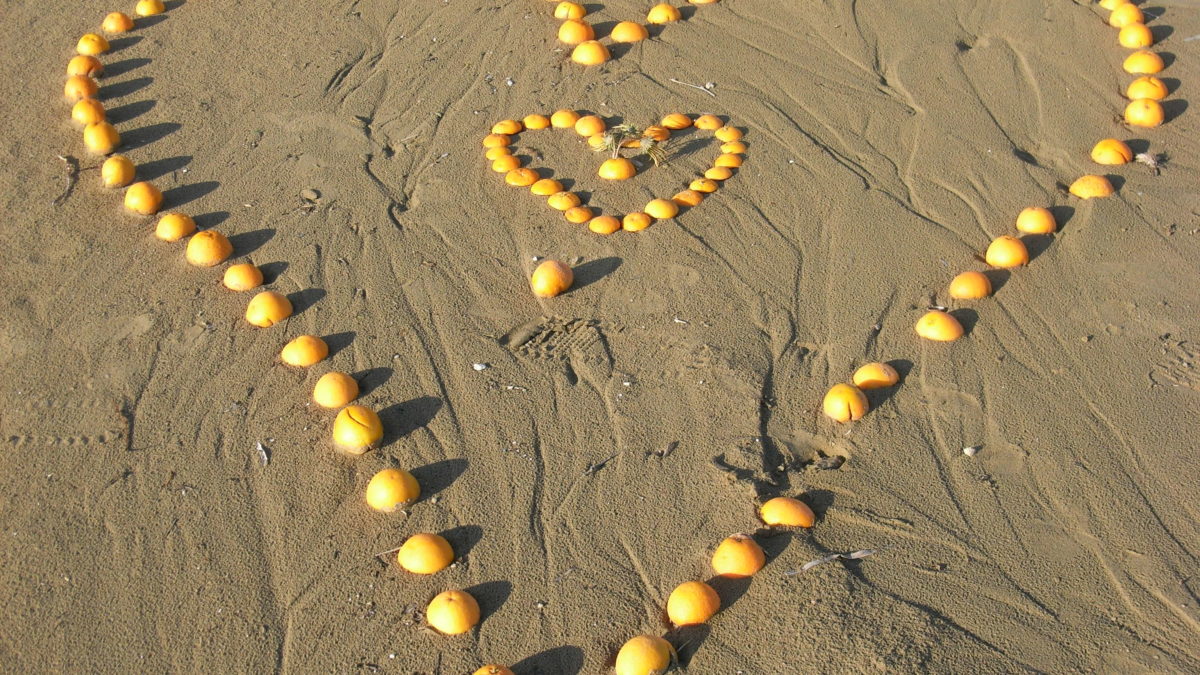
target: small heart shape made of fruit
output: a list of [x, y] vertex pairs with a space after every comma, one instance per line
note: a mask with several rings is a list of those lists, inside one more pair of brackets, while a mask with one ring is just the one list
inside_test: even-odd
[[[626, 123], [611, 126], [600, 116], [564, 109], [548, 117], [540, 114], [529, 114], [521, 120], [509, 119], [497, 122], [482, 141], [486, 157], [495, 173], [502, 174], [507, 185], [529, 189], [534, 196], [545, 198], [551, 208], [561, 212], [568, 222], [587, 225], [593, 233], [608, 235], [620, 230], [639, 231], [650, 226], [654, 221], [675, 218], [681, 210], [696, 207], [709, 195], [713, 193], [743, 165], [745, 149], [742, 130], [711, 114], [704, 114], [694, 117], [681, 113], [672, 113], [663, 117], [659, 123], [641, 128]], [[521, 157], [513, 153], [514, 138], [525, 131], [549, 129], [569, 131], [585, 139], [590, 148], [607, 155], [596, 171], [599, 178], [609, 181], [624, 181], [668, 161], [670, 157], [672, 134], [690, 129], [711, 132], [720, 144], [720, 151], [712, 165], [690, 181], [685, 188], [668, 198], [656, 197], [637, 210], [630, 211], [620, 216], [601, 213], [599, 209], [585, 204], [580, 193], [564, 189], [563, 182], [543, 175], [540, 169], [523, 166]], [[641, 167], [627, 156], [634, 153], [641, 155]]]
[[[599, 65], [613, 58], [609, 48], [597, 38], [595, 30], [587, 18], [588, 10], [586, 5], [566, 0], [557, 3], [553, 11], [553, 16], [562, 21], [557, 32], [559, 42], [572, 47], [571, 60], [581, 65]], [[663, 2], [653, 6], [648, 12], [643, 23], [627, 20], [616, 22], [607, 37], [610, 43], [621, 44], [635, 43], [650, 38], [648, 26], [664, 26], [684, 19], [683, 12], [671, 3]], [[695, 5], [714, 4], [719, 0], [687, 0], [687, 4]]]

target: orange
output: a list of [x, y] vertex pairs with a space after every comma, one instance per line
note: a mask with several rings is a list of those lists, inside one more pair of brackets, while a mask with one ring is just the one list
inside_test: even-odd
[[894, 367], [886, 363], [878, 362], [866, 363], [857, 369], [852, 376], [852, 380], [855, 386], [863, 390], [890, 387], [895, 385], [899, 380], [899, 374]]
[[580, 136], [589, 137], [601, 134], [605, 131], [606, 125], [603, 119], [595, 115], [586, 115], [578, 119], [574, 125], [574, 129]]
[[581, 205], [581, 198], [575, 193], [568, 191], [560, 191], [548, 197], [547, 202], [550, 207], [562, 211]]
[[707, 169], [704, 173], [704, 178], [715, 181], [723, 181], [731, 177], [733, 174], [732, 170], [726, 167], [722, 167], [718, 166]]
[[1118, 36], [1119, 44], [1124, 47], [1135, 49], [1147, 47], [1153, 44], [1153, 36], [1151, 30], [1142, 23], [1132, 23], [1126, 25], [1120, 29]]
[[582, 6], [573, 2], [563, 1], [556, 6], [553, 14], [554, 18], [562, 20], [571, 19], [580, 19], [587, 14], [587, 10]]
[[1099, 5], [1102, 8], [1111, 11], [1124, 4], [1130, 3], [1130, 0], [1100, 0]]
[[665, 199], [653, 199], [645, 205], [644, 212], [651, 217], [657, 219], [669, 219], [678, 214], [679, 207], [675, 202]]
[[605, 235], [611, 234], [621, 229], [621, 222], [616, 217], [607, 215], [603, 215], [593, 218], [588, 224], [589, 230], [595, 233]]
[[311, 335], [301, 335], [287, 343], [280, 352], [280, 359], [287, 365], [304, 368], [314, 365], [328, 356], [329, 350], [327, 343], [319, 337]]
[[552, 124], [549, 118], [543, 115], [537, 114], [532, 114], [524, 117], [522, 121], [523, 124], [526, 129], [535, 130], [539, 130], [547, 128]]
[[[285, 296], [273, 291], [263, 291], [256, 295], [248, 304], [245, 317], [250, 324], [260, 327], [269, 327], [289, 317], [292, 313], [293, 309], [289, 299]], [[199, 234], [204, 234], [214, 231], [209, 230]]]
[[553, 127], [562, 129], [573, 128], [580, 116], [576, 111], [566, 109], [562, 109], [553, 113], [550, 118]]
[[262, 285], [264, 279], [262, 271], [256, 266], [250, 263], [240, 263], [229, 266], [225, 271], [222, 282], [227, 289], [240, 292], [254, 289]]
[[749, 536], [742, 534], [736, 534], [727, 538], [720, 543], [712, 556], [711, 565], [717, 575], [732, 578], [743, 578], [752, 576], [760, 570], [765, 563], [765, 554], [759, 545]]
[[719, 167], [725, 167], [736, 168], [742, 166], [743, 162], [743, 159], [740, 154], [727, 153], [723, 153], [714, 160], [714, 166]]
[[412, 573], [426, 575], [435, 573], [449, 566], [454, 561], [454, 553], [449, 543], [440, 535], [429, 533], [418, 533], [408, 538], [397, 552], [397, 561], [403, 569]]
[[1169, 94], [1166, 85], [1158, 78], [1146, 75], [1138, 78], [1131, 82], [1126, 91], [1126, 97], [1129, 99], [1144, 99], [1161, 100]]
[[103, 21], [101, 27], [104, 32], [113, 34], [126, 32], [134, 28], [134, 23], [132, 19], [124, 13], [118, 12], [112, 12], [107, 15]]
[[545, 260], [536, 267], [531, 277], [530, 283], [534, 296], [542, 298], [554, 297], [564, 292], [571, 287], [574, 278], [572, 269], [567, 265], [558, 261], [550, 260]]
[[165, 12], [165, 6], [162, 0], [139, 0], [135, 7], [135, 14], [141, 17], [153, 16]]
[[679, 9], [667, 3], [660, 3], [651, 8], [647, 15], [647, 21], [652, 24], [663, 24], [681, 20], [681, 15]]
[[637, 172], [636, 166], [628, 159], [621, 157], [606, 159], [600, 166], [598, 170], [599, 177], [608, 180], [625, 180], [634, 176]]
[[584, 21], [576, 19], [571, 19], [565, 21], [561, 24], [557, 34], [559, 41], [569, 45], [577, 45], [586, 41], [594, 40], [595, 34], [591, 25]]
[[1146, 50], [1141, 50], [1129, 55], [1123, 62], [1123, 69], [1128, 73], [1142, 75], [1152, 75], [1161, 72], [1165, 67], [1163, 60], [1157, 53]]
[[77, 43], [76, 50], [78, 54], [94, 56], [109, 51], [110, 46], [107, 40], [102, 36], [93, 33], [89, 33], [82, 36]]
[[837, 422], [844, 423], [860, 419], [868, 412], [869, 404], [866, 396], [857, 386], [841, 383], [833, 386], [824, 397], [822, 405], [824, 414]]
[[646, 128], [643, 132], [643, 137], [652, 139], [659, 142], [666, 142], [670, 137], [672, 131], [664, 126], [653, 125]]
[[966, 271], [956, 276], [951, 282], [948, 289], [949, 296], [955, 299], [968, 300], [982, 299], [988, 297], [993, 293], [991, 283], [987, 276], [977, 271]]
[[510, 145], [512, 141], [511, 137], [506, 134], [490, 133], [486, 136], [485, 136], [482, 142], [483, 147], [487, 148], [491, 148]]
[[128, 210], [141, 215], [152, 215], [157, 213], [162, 204], [163, 196], [160, 190], [150, 182], [142, 181], [133, 184], [126, 188], [124, 199], [124, 205]]
[[679, 192], [671, 198], [677, 205], [681, 206], [694, 207], [700, 204], [704, 198], [704, 194], [694, 190], [689, 189]]
[[1144, 23], [1144, 16], [1139, 8], [1131, 3], [1125, 3], [1115, 8], [1110, 15], [1108, 21], [1110, 26], [1120, 29], [1132, 24]]
[[1028, 264], [1029, 256], [1026, 246], [1020, 239], [1007, 235], [1003, 235], [994, 239], [985, 252], [985, 259], [988, 264], [996, 267], [1007, 268], [1022, 266]]
[[350, 405], [340, 411], [334, 420], [333, 429], [333, 443], [339, 451], [352, 455], [360, 455], [377, 446], [383, 437], [382, 423], [375, 411], [360, 405]]
[[67, 72], [68, 76], [75, 75], [84, 75], [94, 77], [101, 75], [103, 71], [103, 65], [98, 59], [90, 55], [76, 55], [68, 61]]
[[[156, 225], [155, 236], [161, 240], [169, 242], [173, 242], [193, 234], [196, 230], [195, 222], [191, 217], [184, 214], [174, 213], [168, 213], [161, 217]], [[214, 264], [221, 261], [217, 260]]]
[[1142, 127], [1157, 127], [1164, 121], [1165, 115], [1163, 107], [1158, 101], [1150, 99], [1134, 99], [1128, 104], [1124, 113], [1124, 119], [1128, 125]]
[[83, 134], [85, 145], [93, 152], [104, 155], [110, 154], [120, 145], [120, 137], [114, 126], [105, 121], [99, 121], [85, 126]]
[[643, 230], [650, 226], [653, 220], [648, 214], [641, 212], [633, 212], [625, 215], [622, 220], [622, 230], [634, 232]]
[[[189, 262], [197, 267], [212, 267], [225, 261], [228, 257], [233, 255], [233, 246], [227, 237], [214, 229], [205, 229], [205, 232], [198, 232], [192, 238], [187, 240], [187, 248], [184, 252], [184, 256]], [[182, 214], [167, 214], [157, 223], [165, 229], [170, 229], [177, 232], [188, 229], [196, 233], [196, 222], [189, 216]], [[163, 225], [163, 221], [167, 221], [167, 225]]]
[[770, 526], [798, 527], [811, 528], [815, 522], [815, 515], [810, 507], [802, 501], [788, 497], [775, 497], [762, 504], [759, 511], [760, 516], [763, 522]]
[[670, 130], [678, 130], [687, 128], [693, 125], [692, 119], [687, 115], [679, 113], [671, 113], [662, 118], [660, 125]]
[[1115, 191], [1111, 183], [1106, 177], [1097, 175], [1083, 175], [1069, 186], [1069, 192], [1073, 195], [1082, 199], [1102, 198], [1112, 195]]
[[103, 187], [110, 188], [125, 187], [133, 181], [136, 171], [133, 162], [123, 155], [110, 155], [101, 166], [101, 175]]
[[698, 129], [707, 130], [716, 130], [724, 126], [724, 122], [719, 118], [711, 114], [704, 114], [697, 118], [694, 123]]
[[[415, 477], [407, 471], [395, 468], [389, 468], [377, 472], [369, 481], [365, 491], [365, 500], [372, 509], [384, 513], [392, 513], [413, 502], [420, 496], [420, 487]], [[400, 561], [401, 567], [405, 566], [404, 561]]]
[[1110, 138], [1099, 141], [1093, 148], [1090, 154], [1093, 161], [1103, 165], [1119, 165], [1124, 164], [1132, 160], [1133, 154], [1128, 145], [1119, 140]]
[[312, 397], [314, 402], [325, 408], [341, 408], [357, 398], [359, 391], [358, 382], [345, 373], [333, 371], [325, 374], [315, 384]]
[[488, 148], [485, 154], [485, 158], [490, 161], [493, 161], [501, 157], [511, 155], [512, 153], [511, 149], [506, 146], [495, 146], [497, 147]]
[[670, 643], [663, 638], [651, 635], [639, 635], [627, 641], [618, 652], [613, 670], [613, 675], [660, 675], [670, 670], [676, 658], [676, 652]]
[[720, 598], [714, 589], [706, 583], [699, 581], [689, 581], [681, 584], [674, 589], [669, 596], [666, 607], [667, 615], [673, 625], [680, 626], [703, 624], [709, 620], [720, 608]]
[[[587, 137], [587, 143], [589, 147], [596, 151], [603, 151], [607, 142], [603, 134], [601, 133]], [[622, 147], [625, 147], [628, 141], [622, 142]]]
[[425, 613], [426, 619], [430, 626], [444, 634], [455, 635], [467, 632], [479, 622], [480, 616], [480, 610], [477, 602], [467, 591], [451, 590], [440, 594], [433, 599], [428, 606]]
[[739, 141], [743, 136], [743, 132], [738, 128], [730, 126], [724, 126], [714, 131], [714, 136], [723, 142]]
[[947, 342], [956, 340], [963, 335], [964, 329], [955, 317], [945, 312], [938, 310], [931, 310], [918, 320], [915, 326], [916, 333], [924, 339]]
[[475, 671], [472, 675], [515, 675], [511, 669], [503, 666], [493, 664], [489, 664], [482, 667]]
[[743, 154], [746, 150], [745, 144], [740, 141], [733, 141], [722, 144], [720, 147], [721, 152], [725, 154]]
[[706, 178], [699, 178], [692, 181], [689, 185], [689, 189], [702, 193], [710, 193], [715, 192], [718, 188], [718, 184], [713, 180]]
[[493, 161], [491, 166], [492, 170], [498, 173], [507, 173], [515, 169], [520, 168], [521, 164], [521, 160], [513, 155], [506, 155], [497, 158]]
[[575, 206], [563, 212], [565, 219], [569, 222], [575, 224], [581, 224], [590, 221], [593, 217], [593, 211], [589, 207], [583, 206]]
[[616, 24], [611, 31], [610, 36], [613, 41], [619, 43], [631, 43], [646, 40], [649, 36], [647, 29], [643, 25], [630, 21], [623, 21]]
[[84, 99], [77, 102], [72, 109], [72, 118], [76, 123], [84, 125], [90, 125], [105, 121], [106, 117], [106, 113], [103, 106], [99, 101], [92, 99]]
[[510, 135], [520, 133], [523, 129], [523, 124], [519, 121], [511, 119], [506, 119], [494, 124], [490, 133], [497, 135]]
[[1048, 209], [1043, 207], [1027, 207], [1020, 212], [1016, 220], [1016, 228], [1023, 233], [1032, 234], [1047, 234], [1055, 232], [1058, 227], [1052, 212]]
[[530, 187], [539, 180], [539, 175], [536, 170], [528, 168], [519, 168], [507, 172], [505, 176], [505, 180], [508, 185], [519, 187]]
[[549, 178], [545, 178], [537, 181], [530, 186], [530, 192], [535, 195], [540, 196], [549, 196], [559, 192], [563, 191], [563, 186], [559, 181]]
[[590, 40], [580, 43], [572, 50], [571, 60], [581, 65], [598, 65], [608, 61], [611, 56], [607, 48], [600, 42], [593, 40]]
[[[227, 237], [217, 230], [206, 230], [196, 234], [189, 239], [184, 256], [190, 264], [200, 267], [212, 267], [226, 260], [233, 253], [233, 247]], [[163, 216], [160, 225], [164, 230], [179, 231], [190, 229], [194, 232], [195, 228], [194, 220], [183, 214], [174, 213]], [[167, 221], [166, 225], [162, 225], [162, 221]]]

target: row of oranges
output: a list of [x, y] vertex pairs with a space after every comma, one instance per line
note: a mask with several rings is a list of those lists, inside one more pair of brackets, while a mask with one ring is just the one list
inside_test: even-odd
[[[609, 60], [611, 55], [606, 46], [596, 38], [594, 27], [586, 21], [587, 9], [581, 4], [565, 0], [557, 3], [553, 13], [555, 18], [563, 20], [557, 33], [558, 41], [573, 47], [571, 60], [581, 65], [599, 65]], [[632, 21], [620, 21], [612, 28], [609, 37], [614, 43], [634, 43], [647, 39], [650, 35], [645, 25]], [[648, 24], [661, 25], [679, 21], [683, 16], [678, 8], [668, 3], [659, 3], [650, 9], [645, 20]], [[692, 4], [712, 4], [718, 0], [687, 0]]]

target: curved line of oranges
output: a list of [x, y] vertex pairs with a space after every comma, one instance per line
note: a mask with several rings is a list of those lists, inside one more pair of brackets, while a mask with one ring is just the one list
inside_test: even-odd
[[[596, 38], [594, 28], [586, 21], [587, 9], [581, 4], [564, 0], [556, 5], [552, 16], [563, 21], [557, 32], [557, 37], [560, 42], [572, 47], [571, 60], [581, 65], [598, 65], [608, 61], [612, 57], [607, 47]], [[649, 38], [649, 32], [645, 25], [632, 21], [620, 21], [611, 29], [609, 37], [614, 43], [635, 43]], [[682, 20], [680, 9], [666, 2], [654, 6], [647, 12], [646, 23], [654, 25], [663, 25]], [[713, 4], [719, 0], [687, 0], [691, 5]]]

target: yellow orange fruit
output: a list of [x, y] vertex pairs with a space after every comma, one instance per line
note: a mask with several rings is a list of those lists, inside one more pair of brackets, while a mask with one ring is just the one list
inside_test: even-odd
[[480, 621], [480, 609], [475, 598], [465, 591], [451, 590], [442, 593], [435, 597], [428, 605], [425, 614], [426, 620], [431, 627], [446, 635], [456, 635], [468, 632]]
[[1053, 214], [1050, 210], [1044, 207], [1027, 207], [1020, 212], [1015, 223], [1017, 229], [1023, 233], [1032, 234], [1047, 234], [1055, 232], [1057, 228], [1057, 224]]
[[587, 14], [587, 10], [583, 6], [573, 2], [564, 1], [557, 4], [552, 15], [557, 19], [563, 20], [572, 19], [580, 19]]
[[1100, 0], [1099, 5], [1101, 8], [1112, 11], [1121, 5], [1130, 3], [1130, 0]]
[[1132, 23], [1126, 25], [1119, 30], [1118, 39], [1120, 45], [1127, 48], [1137, 49], [1147, 47], [1153, 44], [1153, 36], [1151, 30], [1142, 23]]
[[602, 64], [609, 60], [611, 56], [608, 49], [601, 43], [595, 40], [588, 40], [578, 44], [572, 51], [571, 60], [581, 65], [589, 66]]
[[335, 371], [324, 374], [315, 384], [312, 397], [314, 402], [325, 408], [341, 408], [357, 398], [359, 391], [358, 382], [347, 374]]
[[360, 455], [377, 446], [383, 437], [382, 421], [374, 410], [360, 405], [350, 405], [340, 411], [335, 418], [333, 426], [333, 443], [339, 451], [352, 455]]
[[110, 155], [103, 163], [101, 167], [101, 173], [102, 185], [107, 188], [125, 187], [133, 181], [136, 171], [134, 164], [129, 158], [123, 155]]
[[647, 214], [642, 212], [634, 212], [625, 215], [622, 219], [622, 230], [633, 232], [644, 230], [651, 224], [653, 219]]
[[493, 161], [504, 156], [508, 156], [512, 154], [510, 147], [506, 146], [495, 146], [497, 147], [488, 148], [485, 154], [485, 158], [490, 161]]
[[855, 386], [863, 390], [890, 387], [896, 384], [899, 380], [899, 373], [894, 367], [886, 363], [878, 362], [866, 363], [857, 369], [852, 376], [852, 381]]
[[968, 300], [984, 299], [992, 294], [992, 286], [988, 277], [980, 271], [966, 271], [954, 277], [948, 288], [949, 296], [955, 299]]
[[550, 118], [552, 126], [559, 129], [568, 129], [573, 127], [580, 117], [579, 113], [573, 110], [565, 109], [560, 109], [552, 114]]
[[[392, 513], [417, 500], [420, 495], [420, 486], [415, 477], [407, 471], [395, 468], [388, 468], [377, 472], [369, 481], [365, 491], [365, 500], [372, 509], [384, 513]], [[400, 561], [401, 566], [405, 567], [405, 561]]]
[[[260, 327], [269, 327], [291, 316], [293, 309], [289, 299], [285, 296], [273, 291], [264, 291], [257, 294], [248, 304], [245, 316], [248, 323]], [[198, 234], [205, 234], [213, 230], [207, 230]]]
[[547, 202], [550, 207], [556, 210], [563, 211], [581, 205], [581, 199], [576, 193], [568, 191], [560, 191], [548, 197]]
[[[196, 230], [196, 225], [193, 219], [185, 214], [169, 213], [161, 217], [156, 225], [155, 236], [163, 241], [174, 242], [193, 234]], [[233, 248], [229, 246], [230, 253]], [[217, 260], [214, 264], [221, 261]]]
[[491, 134], [500, 135], [510, 135], [520, 133], [523, 129], [523, 124], [519, 121], [511, 119], [506, 119], [494, 124], [491, 130]]
[[623, 157], [617, 157], [605, 160], [600, 166], [598, 170], [599, 177], [608, 180], [625, 180], [634, 176], [637, 172], [636, 166], [630, 160]]
[[153, 16], [165, 12], [165, 6], [162, 0], [139, 0], [135, 7], [135, 14], [141, 17]]
[[107, 15], [103, 21], [101, 27], [104, 32], [111, 34], [116, 34], [131, 31], [134, 27], [134, 21], [127, 15], [120, 12], [112, 12]]
[[512, 670], [504, 666], [491, 664], [482, 667], [475, 671], [472, 675], [515, 675]]
[[523, 124], [526, 129], [535, 130], [540, 130], [550, 127], [551, 123], [550, 118], [540, 114], [531, 114], [524, 117], [522, 121]]
[[669, 642], [661, 637], [650, 635], [639, 635], [627, 641], [618, 652], [613, 670], [613, 675], [662, 675], [670, 670], [676, 658], [676, 652]]
[[407, 539], [397, 552], [397, 560], [401, 567], [411, 573], [424, 575], [433, 574], [449, 566], [454, 560], [454, 554], [451, 546], [444, 538], [439, 535], [431, 533], [417, 533]]
[[1084, 175], [1073, 182], [1069, 188], [1069, 192], [1073, 195], [1082, 199], [1102, 198], [1112, 195], [1115, 191], [1111, 183], [1106, 177], [1097, 175]]
[[762, 504], [759, 510], [760, 517], [764, 523], [770, 526], [811, 528], [815, 523], [815, 514], [809, 506], [800, 500], [788, 497], [775, 497]]
[[638, 23], [630, 21], [623, 21], [616, 24], [611, 31], [610, 36], [613, 41], [619, 43], [632, 43], [647, 39], [649, 36], [647, 29], [642, 25]]
[[492, 170], [498, 173], [507, 173], [515, 169], [520, 168], [521, 164], [521, 160], [517, 157], [512, 155], [507, 155], [496, 158], [491, 165]]
[[563, 191], [563, 186], [559, 181], [549, 178], [545, 178], [537, 181], [530, 186], [530, 192], [535, 195], [540, 196], [549, 196]]
[[704, 194], [694, 190], [688, 189], [680, 192], [673, 196], [672, 199], [678, 206], [694, 207], [700, 204], [704, 198]]
[[281, 361], [290, 366], [306, 368], [319, 362], [328, 356], [329, 348], [326, 342], [319, 337], [311, 335], [301, 335], [288, 342], [281, 351], [280, 356]]
[[80, 54], [73, 57], [68, 61], [67, 72], [67, 76], [82, 75], [92, 77], [99, 77], [103, 72], [103, 66], [101, 62], [93, 56]]
[[711, 114], [704, 114], [697, 118], [694, 123], [697, 128], [703, 130], [712, 130], [714, 131], [724, 126], [724, 122], [716, 116]]
[[1029, 255], [1025, 244], [1018, 238], [1008, 235], [1002, 235], [994, 239], [988, 247], [985, 253], [985, 259], [988, 264], [996, 267], [1007, 268], [1022, 266], [1029, 262]]
[[1127, 73], [1141, 75], [1153, 75], [1159, 73], [1165, 68], [1165, 64], [1162, 58], [1157, 53], [1146, 50], [1140, 50], [1128, 56], [1123, 63], [1123, 68]]
[[251, 290], [262, 285], [264, 281], [263, 273], [258, 267], [250, 263], [240, 263], [229, 266], [223, 274], [222, 283], [227, 289], [238, 292]]
[[840, 383], [835, 385], [828, 391], [823, 400], [822, 406], [824, 414], [837, 422], [844, 423], [860, 419], [868, 412], [869, 404], [866, 396], [858, 387], [848, 384]]
[[83, 133], [84, 142], [88, 149], [97, 154], [106, 155], [112, 153], [120, 144], [120, 137], [114, 126], [105, 121], [99, 121], [86, 126]]
[[710, 193], [714, 192], [718, 189], [718, 185], [716, 181], [706, 178], [699, 178], [692, 181], [689, 185], [689, 189], [702, 193]]
[[574, 125], [574, 129], [580, 136], [589, 137], [602, 133], [606, 130], [606, 125], [603, 119], [595, 115], [586, 115], [578, 119]]
[[1164, 82], [1158, 78], [1148, 75], [1144, 75], [1131, 82], [1126, 91], [1126, 98], [1133, 100], [1136, 99], [1142, 99], [1161, 100], [1167, 96], [1169, 92]]
[[76, 53], [83, 55], [89, 55], [94, 56], [109, 51], [110, 47], [109, 43], [103, 36], [93, 33], [89, 33], [82, 36], [79, 40], [76, 47]]
[[704, 178], [715, 181], [724, 181], [731, 177], [733, 174], [732, 170], [726, 167], [720, 166], [708, 168], [704, 173]]
[[78, 124], [86, 126], [104, 122], [106, 118], [106, 113], [103, 105], [98, 101], [94, 99], [84, 99], [76, 102], [72, 109], [72, 119]]
[[712, 556], [711, 565], [715, 573], [720, 576], [732, 578], [743, 578], [752, 576], [760, 570], [765, 563], [765, 554], [759, 545], [749, 536], [742, 534], [736, 534], [727, 538], [720, 543]]
[[743, 162], [743, 159], [740, 154], [727, 153], [723, 153], [714, 160], [714, 167], [723, 167], [736, 168], [742, 166]]
[[671, 130], [664, 126], [658, 125], [652, 125], [643, 130], [643, 137], [650, 138], [659, 142], [665, 142], [670, 138]]
[[720, 147], [721, 152], [725, 154], [743, 154], [746, 150], [746, 145], [740, 141], [733, 141], [722, 144]]
[[1110, 15], [1108, 21], [1110, 26], [1120, 29], [1132, 24], [1140, 23], [1144, 23], [1144, 15], [1137, 6], [1127, 2], [1115, 8]]
[[946, 342], [957, 340], [963, 335], [964, 330], [960, 322], [953, 316], [943, 311], [937, 310], [930, 310], [918, 320], [915, 326], [915, 330], [920, 337], [928, 340]]
[[510, 136], [506, 134], [490, 133], [485, 136], [482, 142], [483, 147], [488, 148], [507, 146], [511, 144], [512, 140]]
[[594, 215], [592, 209], [586, 206], [575, 206], [563, 212], [564, 218], [569, 222], [575, 224], [581, 224], [590, 221]]
[[720, 598], [714, 589], [706, 583], [699, 581], [689, 581], [681, 584], [672, 591], [668, 598], [666, 609], [669, 620], [676, 626], [682, 626], [702, 624], [708, 621], [720, 608]]
[[557, 34], [559, 40], [565, 44], [570, 45], [577, 45], [586, 41], [594, 40], [595, 34], [591, 25], [584, 21], [577, 19], [571, 19], [565, 21], [561, 24]]
[[1090, 155], [1094, 162], [1104, 165], [1119, 165], [1124, 164], [1132, 160], [1134, 154], [1127, 144], [1119, 140], [1110, 138], [1099, 141], [1092, 149]]
[[152, 215], [157, 213], [162, 204], [163, 198], [162, 192], [154, 185], [147, 181], [141, 181], [127, 187], [124, 196], [124, 205], [127, 210], [142, 215]]
[[660, 123], [661, 126], [670, 130], [679, 130], [691, 127], [693, 123], [692, 119], [687, 115], [680, 113], [672, 113], [663, 117]]
[[614, 216], [606, 215], [602, 215], [594, 218], [588, 223], [588, 229], [593, 232], [598, 234], [607, 235], [611, 234], [621, 229], [621, 221]]
[[505, 176], [505, 182], [509, 185], [517, 187], [530, 187], [540, 179], [539, 175], [536, 170], [528, 168], [518, 168], [507, 172]]
[[607, 144], [604, 134], [596, 134], [587, 138], [587, 143], [590, 148], [596, 151], [600, 151], [604, 149]]
[[681, 15], [679, 9], [667, 3], [661, 3], [652, 7], [647, 14], [647, 22], [653, 24], [663, 24], [681, 20]]
[[722, 142], [731, 142], [740, 140], [743, 136], [743, 132], [736, 127], [730, 126], [723, 126], [714, 131], [714, 136]]
[[1134, 99], [1128, 104], [1124, 113], [1125, 122], [1132, 126], [1152, 128], [1161, 125], [1165, 118], [1165, 113], [1161, 103], [1152, 99]]
[[533, 294], [537, 297], [544, 298], [554, 297], [568, 290], [573, 283], [574, 278], [572, 269], [567, 265], [558, 261], [550, 260], [545, 260], [538, 265], [531, 276], [530, 283]]
[[666, 199], [654, 199], [647, 203], [644, 209], [644, 213], [655, 219], [667, 219], [672, 218], [678, 214], [679, 206], [673, 201]]

